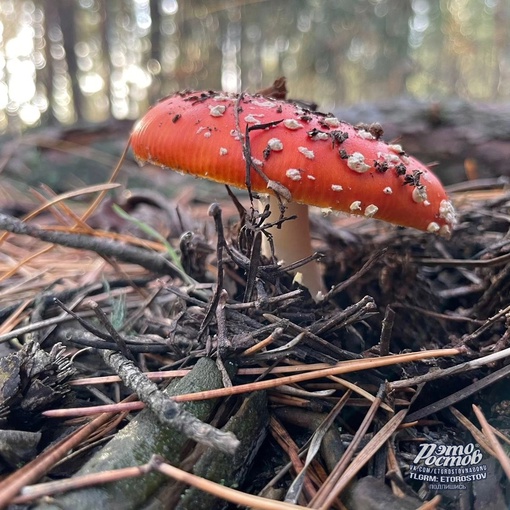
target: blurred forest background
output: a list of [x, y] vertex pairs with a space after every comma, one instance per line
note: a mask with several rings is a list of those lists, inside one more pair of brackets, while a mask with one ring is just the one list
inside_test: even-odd
[[338, 111], [340, 107], [368, 101], [380, 101], [405, 96], [427, 100], [450, 98], [494, 102], [510, 100], [510, 2], [506, 0], [133, 0], [0, 0], [0, 133], [18, 133], [27, 127], [55, 124], [69, 125], [79, 121], [98, 122], [110, 119], [136, 119], [159, 97], [184, 88], [208, 88], [238, 92], [244, 90], [254, 91], [268, 85], [281, 74], [287, 77], [291, 96], [316, 101], [321, 109]]

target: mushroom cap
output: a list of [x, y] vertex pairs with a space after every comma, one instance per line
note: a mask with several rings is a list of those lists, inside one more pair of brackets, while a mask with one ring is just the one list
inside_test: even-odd
[[[454, 209], [441, 183], [429, 168], [404, 152], [400, 146], [380, 141], [381, 127], [355, 127], [328, 114], [308, 111], [294, 104], [257, 95], [186, 91], [167, 97], [155, 105], [135, 126], [131, 136], [131, 145], [136, 158], [142, 164], [146, 162], [241, 188], [246, 188], [247, 163], [250, 159], [250, 178], [252, 191], [262, 193], [278, 193], [284, 198], [322, 208], [342, 211], [448, 236], [456, 222]], [[262, 171], [266, 178], [260, 176], [255, 167]], [[248, 126], [249, 145], [245, 140]]]

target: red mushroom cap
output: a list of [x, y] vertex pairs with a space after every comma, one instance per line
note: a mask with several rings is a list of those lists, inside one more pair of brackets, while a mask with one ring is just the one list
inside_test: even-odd
[[[208, 91], [178, 93], [159, 102], [135, 125], [130, 144], [139, 163], [147, 162], [241, 188], [246, 188], [246, 158], [251, 159], [250, 178], [253, 192], [271, 193], [278, 192], [285, 198], [301, 203], [348, 212], [426, 231], [449, 235], [455, 223], [455, 212], [438, 178], [424, 165], [404, 152], [400, 146], [388, 144], [379, 139], [380, 129], [354, 127], [328, 114], [308, 111], [294, 104], [261, 96], [227, 94]], [[255, 167], [262, 171], [266, 179], [260, 176]], [[248, 125], [249, 145], [245, 136]]]

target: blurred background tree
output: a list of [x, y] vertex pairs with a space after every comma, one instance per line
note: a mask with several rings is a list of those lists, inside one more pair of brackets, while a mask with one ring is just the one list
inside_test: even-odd
[[130, 0], [0, 0], [0, 132], [16, 133], [27, 127], [54, 124], [68, 125], [78, 121], [98, 122], [110, 119], [136, 119], [155, 99], [183, 88], [223, 89], [229, 91], [256, 90], [268, 85], [279, 75], [287, 76], [291, 96], [316, 101], [323, 110], [338, 110], [340, 106], [369, 101], [380, 101], [406, 96], [433, 101], [452, 97], [480, 101], [508, 101], [510, 96], [510, 3], [506, 0]]

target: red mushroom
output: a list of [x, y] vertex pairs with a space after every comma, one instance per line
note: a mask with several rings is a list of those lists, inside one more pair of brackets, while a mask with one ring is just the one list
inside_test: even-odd
[[[437, 177], [424, 165], [404, 152], [399, 145], [388, 144], [380, 140], [380, 129], [354, 127], [329, 114], [311, 112], [291, 103], [256, 95], [237, 95], [209, 91], [178, 93], [159, 102], [136, 125], [131, 137], [131, 146], [140, 163], [147, 162], [241, 188], [246, 188], [247, 173], [252, 191], [278, 197], [293, 209], [286, 212], [287, 216], [296, 214], [299, 219], [284, 222], [282, 229], [274, 229], [276, 255], [287, 264], [312, 254], [308, 224], [307, 205], [369, 217], [442, 235], [449, 236], [455, 223], [454, 209]], [[300, 269], [303, 284], [309, 288], [313, 296], [323, 288], [317, 264], [313, 262]], [[273, 215], [279, 215], [279, 210], [273, 197], [271, 204]], [[290, 237], [285, 236], [288, 229], [295, 231]]]

